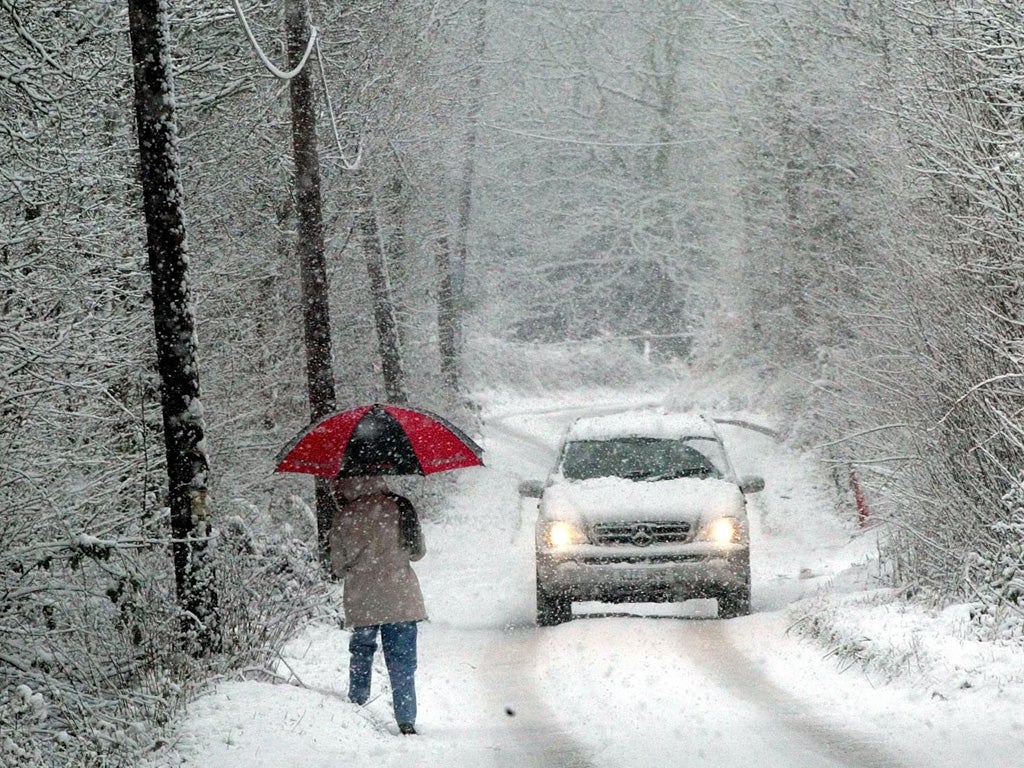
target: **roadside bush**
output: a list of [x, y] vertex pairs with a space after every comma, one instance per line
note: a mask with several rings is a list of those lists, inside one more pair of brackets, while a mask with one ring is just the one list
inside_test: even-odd
[[979, 635], [985, 638], [1016, 640], [1024, 640], [1024, 486], [1017, 484], [1004, 497], [1003, 502], [1007, 513], [1006, 520], [995, 523], [991, 526], [989, 547], [974, 553], [968, 573], [968, 579], [978, 599], [970, 615], [977, 626]]
[[194, 664], [175, 647], [173, 596], [166, 591], [168, 565], [134, 541], [103, 539], [80, 534], [48, 542], [2, 537], [7, 545], [0, 552], [0, 723], [0, 760], [4, 765], [81, 766], [121, 764], [156, 738], [153, 725], [166, 721], [169, 712], [180, 701], [194, 675]]
[[331, 612], [332, 608], [314, 544], [316, 538], [297, 536], [289, 525], [275, 531], [265, 530], [257, 520], [248, 520], [236, 515], [225, 520], [216, 535], [214, 554], [219, 602], [218, 612], [223, 636], [222, 658], [218, 660], [225, 673], [259, 672], [267, 669], [281, 647], [300, 623], [312, 616]]
[[135, 535], [104, 539], [82, 534], [44, 544], [25, 537], [31, 530], [5, 521], [0, 552], [0, 730], [0, 764], [14, 766], [96, 766], [135, 765], [143, 754], [160, 745], [161, 731], [179, 709], [210, 680], [226, 675], [257, 674], [267, 670], [281, 645], [300, 621], [328, 606], [317, 560], [307, 543], [286, 531], [257, 531], [239, 516], [226, 520], [210, 548], [217, 581], [219, 612], [224, 639], [222, 653], [197, 661], [183, 648], [168, 547], [157, 537]]

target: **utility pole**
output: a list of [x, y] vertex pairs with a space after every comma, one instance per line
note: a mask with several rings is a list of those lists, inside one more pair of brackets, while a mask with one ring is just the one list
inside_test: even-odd
[[[307, 383], [311, 421], [318, 421], [336, 409], [336, 397], [332, 355], [320, 184], [320, 169], [317, 143], [315, 101], [309, 61], [289, 82], [293, 138], [294, 174], [294, 196], [297, 219], [297, 251], [301, 277]], [[285, 0], [284, 6], [287, 53], [290, 68], [297, 68], [303, 59], [311, 33], [307, 0]], [[316, 509], [318, 544], [321, 562], [326, 563], [329, 557], [328, 536], [333, 512], [327, 480], [316, 478]]]
[[177, 150], [177, 129], [166, 4], [160, 0], [128, 0], [129, 26], [132, 50], [135, 103], [148, 258], [150, 274], [167, 465], [175, 585], [186, 643], [198, 655], [220, 650], [220, 633], [212, 568], [208, 563], [206, 543], [211, 531], [207, 501], [209, 465], [204, 443], [205, 424], [200, 392], [194, 312], [190, 292], [182, 191]]

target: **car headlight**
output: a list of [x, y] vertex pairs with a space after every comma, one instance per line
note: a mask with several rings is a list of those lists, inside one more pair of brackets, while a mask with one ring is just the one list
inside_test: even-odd
[[572, 523], [564, 521], [555, 521], [547, 524], [545, 540], [549, 547], [556, 549], [563, 549], [569, 546], [585, 543], [586, 537], [582, 530]]
[[706, 540], [721, 544], [734, 543], [738, 542], [742, 539], [743, 533], [743, 527], [741, 523], [738, 519], [731, 517], [722, 517], [714, 520], [705, 527], [702, 538]]

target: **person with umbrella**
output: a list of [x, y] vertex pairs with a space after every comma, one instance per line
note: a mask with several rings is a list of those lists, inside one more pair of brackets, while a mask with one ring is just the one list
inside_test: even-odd
[[346, 628], [353, 630], [350, 640], [349, 698], [353, 703], [365, 704], [370, 695], [373, 660], [379, 635], [392, 688], [393, 709], [400, 733], [414, 735], [417, 710], [415, 686], [417, 659], [417, 623], [427, 618], [423, 596], [411, 562], [422, 558], [426, 550], [421, 528], [414, 508], [407, 499], [390, 492], [381, 476], [335, 478], [332, 489], [336, 505], [330, 532], [331, 571], [343, 580], [343, 600]]
[[389, 491], [382, 475], [423, 475], [483, 465], [481, 448], [463, 432], [437, 414], [404, 406], [374, 403], [334, 413], [307, 427], [278, 453], [276, 471], [302, 473], [330, 479], [335, 509], [328, 534], [332, 572], [342, 579], [346, 629], [351, 627], [349, 700], [363, 705], [370, 696], [373, 659], [379, 635], [392, 686], [395, 717], [401, 734], [415, 734], [416, 699], [414, 678], [417, 664], [417, 622], [427, 619], [423, 596], [411, 564], [425, 555], [424, 539], [415, 510], [408, 500]]

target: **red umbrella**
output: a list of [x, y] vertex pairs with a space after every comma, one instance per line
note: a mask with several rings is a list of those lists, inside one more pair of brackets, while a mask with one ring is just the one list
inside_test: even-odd
[[466, 467], [482, 465], [482, 449], [459, 429], [436, 414], [403, 406], [374, 403], [335, 413], [306, 428], [278, 454], [276, 471], [310, 474], [322, 477], [349, 476], [427, 474]]

